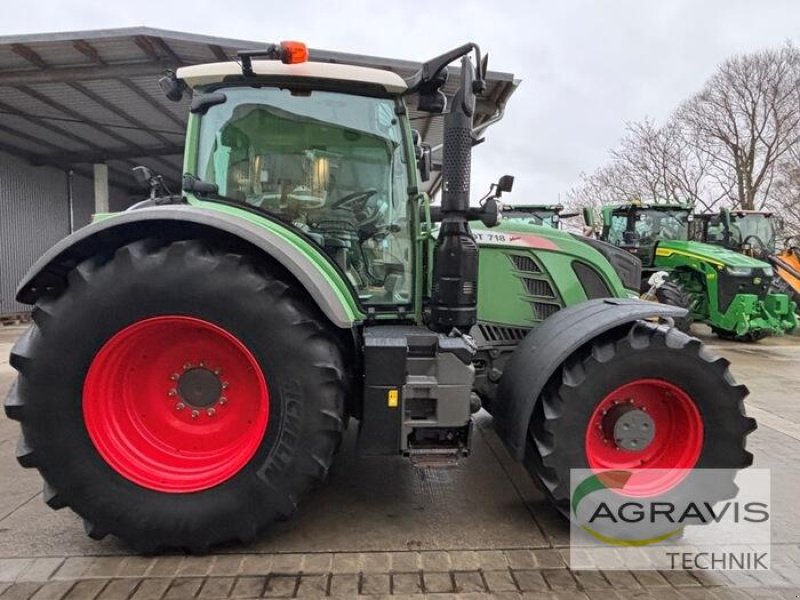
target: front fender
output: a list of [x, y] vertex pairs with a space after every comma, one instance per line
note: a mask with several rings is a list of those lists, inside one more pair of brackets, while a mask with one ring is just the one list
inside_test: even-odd
[[187, 234], [221, 233], [242, 240], [274, 259], [290, 272], [305, 289], [332, 323], [341, 328], [350, 328], [363, 318], [345, 282], [323, 254], [296, 234], [266, 219], [255, 220], [251, 215], [247, 218], [227, 212], [184, 206], [161, 206], [120, 213], [89, 225], [68, 236], [49, 249], [31, 268], [21, 282], [17, 291], [17, 301], [33, 305], [40, 296], [83, 260], [100, 252], [111, 251], [137, 239]]
[[533, 411], [542, 391], [549, 380], [570, 355], [599, 335], [621, 325], [648, 318], [678, 318], [687, 315], [686, 309], [672, 306], [632, 299], [611, 298], [590, 300], [561, 310], [531, 331], [515, 349], [504, 370], [497, 394], [497, 400], [493, 405], [493, 412], [498, 433], [514, 457], [520, 461], [524, 458], [526, 436]]

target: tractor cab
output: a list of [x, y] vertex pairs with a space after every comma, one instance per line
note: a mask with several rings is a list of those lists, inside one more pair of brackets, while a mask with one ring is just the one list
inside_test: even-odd
[[552, 205], [542, 204], [512, 204], [514, 205], [503, 205], [503, 216], [504, 220], [514, 222], [549, 227], [555, 229], [561, 229], [563, 219], [573, 218], [579, 214], [575, 212], [565, 213], [563, 205], [559, 204]]
[[602, 209], [603, 223], [601, 239], [626, 250], [640, 259], [646, 269], [653, 265], [656, 248], [659, 242], [667, 240], [677, 240], [684, 241], [689, 239], [690, 226], [693, 219], [692, 208], [687, 205], [680, 205], [631, 203], [617, 206], [607, 206]]
[[783, 223], [781, 218], [768, 211], [752, 211], [723, 209], [718, 213], [698, 214], [694, 232], [695, 239], [709, 244], [718, 245], [763, 260], [767, 260], [777, 252], [777, 241], [783, 228]]

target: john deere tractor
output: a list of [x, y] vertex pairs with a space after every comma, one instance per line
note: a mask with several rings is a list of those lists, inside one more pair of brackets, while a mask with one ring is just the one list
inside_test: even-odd
[[[769, 291], [774, 269], [767, 263], [723, 248], [691, 240], [690, 231], [694, 217], [690, 205], [630, 203], [603, 207], [602, 239], [628, 251], [641, 259], [645, 278], [658, 271], [665, 271], [669, 276], [671, 284], [690, 300], [691, 313], [694, 319], [709, 324], [714, 332], [723, 337], [746, 341], [754, 341], [770, 335], [781, 334], [796, 327], [795, 305], [787, 295]], [[658, 299], [672, 304], [670, 299]]]
[[[172, 100], [192, 92], [182, 193], [158, 195], [126, 212], [102, 217], [55, 245], [32, 267], [17, 291], [20, 300], [34, 305], [32, 326], [12, 349], [11, 363], [19, 373], [4, 406], [8, 416], [22, 423], [18, 462], [42, 473], [45, 501], [54, 509], [69, 507], [82, 517], [92, 538], [113, 534], [144, 553], [174, 547], [198, 552], [223, 541], [251, 541], [273, 521], [290, 516], [305, 493], [325, 479], [349, 420], [359, 421], [357, 451], [370, 456], [406, 456], [417, 466], [457, 462], [470, 453], [473, 415], [484, 396], [511, 456], [524, 464], [558, 509], [568, 513], [570, 469], [629, 470], [636, 495], [655, 495], [682, 487], [687, 468], [745, 468], [753, 460], [744, 443], [756, 424], [742, 412], [746, 388], [733, 382], [726, 362], [669, 324], [684, 312], [672, 306], [604, 296], [623, 287], [600, 253], [566, 234], [492, 228], [498, 218], [496, 194], [470, 207], [470, 168], [476, 98], [484, 93], [486, 68], [476, 44], [466, 44], [424, 63], [408, 81], [389, 71], [309, 61], [303, 44], [283, 43], [239, 54], [239, 61], [184, 67], [161, 83]], [[442, 204], [434, 210], [420, 187], [426, 153], [416, 148], [406, 103], [414, 101], [420, 109], [443, 116]], [[443, 94], [450, 62], [461, 61], [453, 96]], [[637, 479], [643, 468], [659, 469], [660, 476]], [[481, 220], [477, 241], [470, 224]]]
[[774, 291], [790, 295], [796, 302], [800, 302], [800, 249], [796, 239], [786, 237], [783, 250], [778, 248], [779, 241], [782, 237], [784, 225], [782, 218], [767, 211], [748, 211], [723, 208], [717, 213], [708, 213], [696, 215], [695, 238], [706, 243], [722, 246], [747, 255], [756, 257], [773, 265], [775, 272], [772, 282]]

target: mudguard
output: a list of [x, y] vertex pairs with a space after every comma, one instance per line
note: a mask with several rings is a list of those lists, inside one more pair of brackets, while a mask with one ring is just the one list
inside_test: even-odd
[[200, 209], [189, 206], [163, 206], [128, 211], [83, 227], [54, 245], [32, 266], [18, 287], [16, 300], [28, 304], [34, 304], [38, 297], [81, 261], [100, 251], [114, 249], [135, 240], [170, 233], [176, 229], [193, 227], [200, 231], [212, 230], [234, 236], [256, 247], [277, 261], [292, 274], [307, 291], [332, 323], [341, 328], [351, 328], [362, 317], [342, 292], [343, 283], [333, 281], [331, 276], [311, 257], [286, 238], [271, 230], [239, 217], [219, 211]]
[[548, 381], [566, 359], [582, 346], [599, 335], [616, 327], [642, 319], [655, 318], [677, 318], [687, 315], [687, 309], [633, 299], [609, 298], [591, 300], [563, 309], [544, 321], [540, 326], [532, 330], [515, 349], [504, 370], [493, 409], [497, 431], [511, 453], [518, 461], [524, 458], [527, 432], [535, 404]]

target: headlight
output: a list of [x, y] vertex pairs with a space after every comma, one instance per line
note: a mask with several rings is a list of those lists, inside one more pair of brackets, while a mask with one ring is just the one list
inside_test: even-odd
[[751, 276], [753, 273], [753, 268], [749, 267], [739, 267], [728, 266], [726, 269], [727, 274], [734, 276]]
[[774, 276], [774, 272], [773, 268], [768, 266], [768, 267], [763, 268], [763, 275], [766, 277], [770, 278]]

